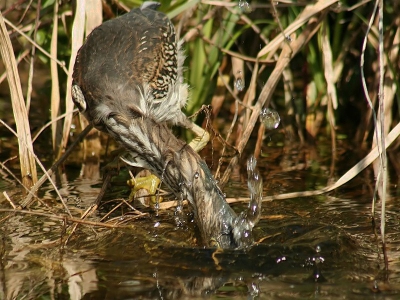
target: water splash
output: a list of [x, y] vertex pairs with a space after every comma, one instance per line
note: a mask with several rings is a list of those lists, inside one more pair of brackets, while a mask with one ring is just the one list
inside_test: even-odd
[[260, 289], [258, 284], [256, 282], [252, 282], [252, 283], [248, 285], [248, 294], [251, 298], [249, 299], [254, 299], [259, 297], [260, 293]]
[[248, 182], [248, 186], [250, 194], [250, 202], [247, 210], [243, 212], [238, 216], [234, 222], [233, 227], [233, 232], [234, 238], [240, 248], [245, 248], [250, 247], [253, 243], [252, 231], [253, 227], [257, 224], [260, 218], [261, 212], [262, 195], [263, 187], [263, 182], [261, 176], [260, 176], [256, 166], [257, 162], [255, 158], [252, 155], [247, 162]]
[[314, 265], [313, 275], [312, 276], [315, 282], [322, 282], [326, 281], [326, 280], [322, 274], [321, 271], [321, 266], [324, 261], [324, 259], [321, 255], [321, 248], [318, 244], [315, 249], [316, 253], [316, 254], [312, 259], [312, 261]]
[[154, 206], [155, 216], [158, 217], [159, 215], [160, 206], [158, 197], [156, 197], [156, 202], [155, 200]]
[[240, 92], [244, 90], [245, 86], [245, 82], [241, 71], [238, 71], [234, 84], [235, 88]]
[[238, 7], [239, 5], [239, 9], [243, 12], [241, 13], [251, 13], [252, 11], [251, 5], [246, 1], [240, 0], [239, 0]]
[[177, 201], [177, 205], [175, 209], [174, 215], [175, 221], [177, 227], [182, 227], [186, 224], [185, 223], [183, 208], [183, 203], [184, 195], [182, 186], [186, 184], [184, 182], [180, 182], [179, 184], [180, 190], [180, 197], [178, 197]]
[[247, 164], [248, 182], [248, 186], [250, 194], [250, 201], [248, 209], [247, 219], [251, 224], [253, 228], [257, 222], [258, 223], [260, 216], [261, 210], [261, 206], [263, 187], [263, 181], [258, 171], [257, 166], [257, 161], [254, 156], [251, 156], [248, 161]]
[[270, 130], [275, 129], [279, 126], [281, 120], [279, 115], [278, 112], [272, 109], [268, 108], [263, 108], [260, 114], [260, 122], [262, 122], [266, 128]]

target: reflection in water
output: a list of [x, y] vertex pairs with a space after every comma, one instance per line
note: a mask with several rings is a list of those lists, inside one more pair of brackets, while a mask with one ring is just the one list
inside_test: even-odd
[[312, 257], [311, 262], [314, 267], [313, 278], [315, 282], [322, 282], [326, 281], [326, 280], [322, 274], [322, 265], [324, 261], [324, 259], [321, 255], [321, 248], [318, 244], [315, 248], [316, 255]]
[[67, 273], [68, 283], [68, 290], [70, 299], [74, 300], [78, 300], [83, 298], [83, 296], [98, 289], [97, 284], [98, 280], [97, 277], [96, 270], [93, 265], [81, 259], [65, 259], [62, 264]]
[[[245, 299], [280, 299], [331, 298], [364, 299], [379, 296], [378, 299], [396, 299], [400, 290], [400, 265], [399, 261], [400, 227], [398, 219], [400, 208], [397, 198], [392, 196], [388, 204], [387, 222], [388, 226], [388, 252], [390, 259], [389, 282], [385, 282], [380, 269], [380, 249], [375, 242], [370, 217], [373, 176], [368, 176], [372, 170], [366, 170], [363, 175], [356, 178], [344, 187], [328, 195], [267, 202], [263, 203], [260, 219], [253, 231], [254, 240], [258, 243], [249, 250], [219, 250], [196, 247], [196, 232], [190, 219], [179, 227], [175, 224], [175, 211], [160, 211], [158, 216], [148, 214], [127, 224], [128, 228], [114, 230], [80, 225], [65, 247], [60, 245], [60, 238], [65, 239], [69, 229], [63, 227], [63, 221], [48, 218], [17, 214], [10, 215], [0, 212], [1, 227], [0, 236], [0, 299], [169, 299], [203, 299], [203, 297]], [[310, 150], [295, 149], [282, 151], [279, 147], [275, 153], [270, 148], [267, 156], [258, 159], [259, 173], [264, 182], [264, 195], [319, 188], [328, 182], [331, 155], [325, 148]], [[97, 191], [89, 181], [79, 179], [66, 185], [65, 194], [92, 199]], [[246, 197], [249, 190], [237, 181], [224, 191], [229, 196]], [[81, 201], [77, 203], [68, 201], [69, 205], [75, 207], [72, 212], [77, 213], [86, 208], [91, 201]], [[44, 195], [44, 202], [51, 204], [55, 197], [50, 191]], [[339, 175], [349, 168], [338, 161], [336, 171]], [[119, 195], [126, 189], [125, 199], [129, 191], [124, 187], [125, 177], [120, 179]], [[234, 205], [234, 211], [243, 211], [249, 204], [244, 203]], [[118, 177], [109, 199], [114, 199], [119, 184]], [[392, 183], [389, 194], [398, 195], [398, 186]], [[9, 204], [4, 198], [0, 198], [0, 208], [8, 208]], [[184, 205], [181, 218], [187, 217], [189, 213]], [[117, 217], [126, 212], [126, 208], [109, 217]], [[100, 217], [111, 208], [107, 207], [99, 213]], [[348, 154], [337, 157], [349, 158]], [[92, 216], [96, 221], [99, 216]]]

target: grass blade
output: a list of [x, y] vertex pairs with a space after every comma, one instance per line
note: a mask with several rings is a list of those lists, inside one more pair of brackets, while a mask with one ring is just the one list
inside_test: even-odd
[[5, 24], [3, 16], [0, 11], [0, 50], [7, 73], [7, 77], [10, 89], [13, 110], [19, 142], [19, 153], [22, 182], [25, 187], [29, 188], [37, 182], [37, 173], [36, 166], [33, 154], [33, 148], [30, 129], [28, 116], [23, 97], [19, 74], [12, 46]]

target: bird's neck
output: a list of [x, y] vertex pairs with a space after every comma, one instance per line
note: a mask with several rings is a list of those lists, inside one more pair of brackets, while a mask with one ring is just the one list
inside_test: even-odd
[[177, 138], [165, 124], [159, 124], [148, 118], [144, 117], [128, 119], [121, 115], [116, 114], [109, 117], [105, 123], [108, 133], [121, 143], [132, 154], [128, 161], [133, 165], [149, 169], [165, 183], [177, 197], [187, 199], [193, 212], [205, 246], [218, 246], [222, 248], [232, 248], [244, 246], [238, 244], [237, 233], [243, 228], [236, 228], [238, 217], [226, 201], [224, 196], [206, 164], [192, 148]]

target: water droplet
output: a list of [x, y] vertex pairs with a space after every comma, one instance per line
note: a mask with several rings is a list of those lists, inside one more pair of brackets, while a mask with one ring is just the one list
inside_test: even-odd
[[290, 42], [292, 42], [292, 40], [291, 36], [287, 35], [286, 37], [286, 41], [287, 40]]
[[260, 290], [258, 284], [254, 282], [252, 282], [249, 289], [249, 295], [252, 296], [251, 299], [257, 298], [260, 293]]
[[183, 203], [184, 195], [182, 191], [181, 190], [180, 196], [177, 200], [177, 205], [175, 210], [174, 215], [175, 222], [177, 227], [183, 227], [185, 224], [185, 222], [183, 208]]
[[240, 92], [245, 88], [245, 82], [241, 71], [238, 71], [234, 84], [235, 88]]
[[375, 292], [379, 291], [379, 287], [378, 282], [377, 280], [374, 280], [373, 287], [373, 291]]
[[322, 282], [326, 281], [326, 280], [322, 274], [321, 271], [321, 266], [323, 262], [324, 264], [324, 259], [321, 255], [321, 248], [318, 244], [315, 249], [316, 253], [316, 254], [313, 258], [312, 256], [311, 262], [314, 266], [313, 274], [312, 276], [315, 282]]
[[156, 222], [154, 225], [155, 228], [159, 227], [161, 225], [160, 222]]
[[240, 9], [242, 12], [243, 13], [251, 13], [252, 11], [252, 9], [250, 5], [247, 1], [239, 0], [239, 4], [238, 5]]
[[279, 115], [278, 112], [272, 109], [268, 108], [265, 108], [261, 111], [260, 116], [260, 122], [262, 122], [266, 128], [270, 130], [275, 129], [279, 126], [281, 120]]
[[286, 261], [286, 257], [284, 256], [279, 258], [275, 261], [278, 263], [283, 262], [281, 261]]
[[200, 176], [201, 175], [197, 172], [195, 172], [194, 177], [196, 179], [198, 179]]

